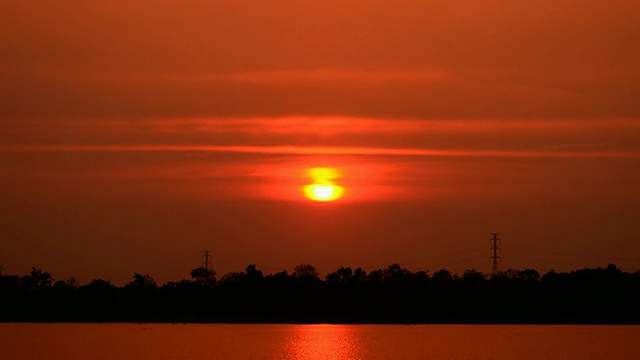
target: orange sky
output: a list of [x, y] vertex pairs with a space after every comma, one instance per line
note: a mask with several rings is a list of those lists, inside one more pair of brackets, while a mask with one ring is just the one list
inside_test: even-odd
[[[123, 284], [135, 272], [148, 272], [161, 281], [181, 279], [198, 263], [202, 249], [211, 249], [217, 272], [240, 271], [250, 262], [269, 273], [308, 261], [324, 272], [343, 266], [361, 266], [368, 270], [397, 262], [411, 269], [490, 270], [488, 238], [493, 231], [503, 233], [503, 267], [565, 270], [614, 262], [628, 270], [640, 269], [640, 192], [636, 189], [640, 179], [640, 65], [640, 4], [636, 1], [538, 1], [532, 4], [512, 1], [259, 1], [80, 1], [20, 2], [0, 0], [0, 256], [0, 262], [9, 273], [25, 273], [32, 265], [51, 271], [55, 278], [78, 276], [83, 282], [98, 276]], [[331, 203], [310, 202], [301, 189], [311, 181], [305, 172], [312, 167], [336, 168], [345, 196]]]

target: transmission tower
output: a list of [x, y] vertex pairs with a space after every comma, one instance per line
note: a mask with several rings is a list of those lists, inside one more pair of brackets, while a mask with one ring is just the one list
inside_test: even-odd
[[204, 266], [206, 270], [211, 270], [211, 257], [210, 250], [204, 250], [204, 253], [202, 257], [203, 259], [203, 266]]
[[499, 253], [500, 249], [498, 246], [500, 240], [498, 237], [499, 233], [492, 233], [492, 240], [491, 238], [492, 244], [492, 254], [491, 258], [493, 262], [492, 269], [492, 274], [493, 276], [497, 275], [499, 271], [498, 265], [498, 261], [502, 259], [498, 256], [498, 251]]

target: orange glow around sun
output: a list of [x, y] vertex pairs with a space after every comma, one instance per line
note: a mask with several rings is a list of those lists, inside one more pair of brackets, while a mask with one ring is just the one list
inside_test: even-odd
[[340, 176], [337, 170], [333, 168], [312, 168], [307, 171], [308, 176], [313, 180], [313, 183], [308, 185], [303, 188], [305, 196], [311, 200], [323, 202], [333, 201], [341, 198], [344, 192], [344, 188], [335, 184], [335, 180]]

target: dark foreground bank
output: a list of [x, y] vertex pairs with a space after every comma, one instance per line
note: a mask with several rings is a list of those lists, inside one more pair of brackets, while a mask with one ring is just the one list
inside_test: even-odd
[[632, 273], [623, 272], [614, 265], [596, 269], [585, 269], [564, 273], [549, 272], [542, 276], [535, 270], [510, 270], [491, 277], [471, 269], [458, 276], [441, 269], [430, 275], [427, 271], [413, 272], [394, 264], [385, 268], [367, 273], [361, 269], [341, 268], [320, 280], [314, 266], [300, 265], [290, 274], [286, 271], [265, 276], [255, 265], [249, 265], [244, 272], [230, 273], [217, 280], [214, 271], [203, 268], [193, 269], [190, 279], [158, 286], [149, 275], [135, 274], [132, 281], [123, 287], [116, 287], [106, 280], [96, 279], [80, 287], [73, 278], [65, 281], [54, 281], [48, 273], [35, 269], [25, 276], [9, 275], [0, 276], [0, 321], [9, 322], [242, 322], [265, 323], [517, 323], [640, 324], [640, 272]]

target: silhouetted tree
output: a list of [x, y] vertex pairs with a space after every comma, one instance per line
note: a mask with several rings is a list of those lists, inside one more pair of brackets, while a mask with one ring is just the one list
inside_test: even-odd
[[513, 279], [527, 281], [540, 281], [540, 275], [538, 271], [532, 269], [518, 270], [509, 269], [504, 273], [508, 278]]
[[353, 272], [350, 266], [346, 268], [342, 267], [337, 270], [337, 271], [327, 274], [325, 278], [328, 285], [329, 284], [346, 283], [350, 280], [353, 275]]
[[476, 270], [467, 270], [459, 277], [441, 268], [430, 277], [427, 271], [412, 272], [395, 263], [367, 273], [360, 268], [342, 267], [328, 274], [325, 281], [320, 280], [316, 268], [307, 264], [298, 265], [290, 275], [286, 270], [266, 276], [251, 263], [243, 271], [226, 273], [218, 283], [212, 281], [214, 273], [203, 268], [195, 268], [192, 274], [195, 281], [185, 280], [166, 283], [160, 289], [150, 276], [136, 273], [131, 281], [122, 287], [116, 287], [107, 280], [97, 279], [79, 287], [75, 278], [54, 282], [50, 274], [34, 268], [25, 276], [8, 275], [0, 276], [0, 321], [140, 321], [309, 322], [370, 322], [391, 323], [470, 322], [493, 323], [498, 322], [519, 323], [640, 323], [640, 272], [628, 273], [611, 264], [603, 268], [574, 270], [565, 273], [550, 271], [543, 276], [533, 269], [516, 270], [512, 269], [490, 277]]
[[142, 275], [138, 273], [134, 273], [133, 280], [125, 285], [125, 289], [131, 289], [136, 290], [134, 289], [147, 290], [153, 290], [157, 289], [157, 284], [149, 274]]
[[262, 271], [258, 270], [257, 269], [255, 264], [251, 264], [246, 267], [245, 272], [246, 275], [248, 279], [257, 280], [262, 279], [263, 275]]
[[379, 269], [375, 270], [373, 270], [368, 273], [367, 276], [367, 282], [372, 283], [379, 283], [382, 281], [383, 277], [383, 271]]
[[295, 277], [300, 278], [318, 278], [318, 273], [317, 269], [313, 266], [309, 264], [302, 264], [295, 266], [293, 273]]
[[286, 269], [281, 272], [275, 273], [273, 276], [273, 277], [275, 281], [284, 282], [289, 281], [291, 277], [288, 273]]
[[86, 320], [99, 321], [115, 321], [109, 319], [116, 319], [118, 303], [116, 301], [118, 297], [119, 289], [114, 286], [110, 281], [101, 279], [93, 279], [87, 284], [78, 288], [78, 293], [81, 313], [87, 314]]
[[66, 280], [60, 280], [55, 282], [54, 285], [55, 288], [67, 290], [77, 290], [79, 286], [77, 279], [75, 277], [71, 277]]
[[112, 291], [116, 289], [114, 285], [110, 281], [97, 278], [99, 279], [92, 279], [89, 283], [85, 285], [80, 287], [79, 290], [81, 290], [93, 293], [107, 293]]
[[463, 275], [461, 279], [463, 282], [470, 283], [479, 284], [485, 281], [486, 279], [486, 275], [481, 272], [479, 272], [475, 270], [466, 270], [463, 274]]
[[30, 288], [34, 288], [50, 286], [54, 281], [51, 275], [47, 272], [43, 272], [42, 270], [32, 267], [31, 273], [22, 277], [22, 281], [26, 287]]
[[367, 274], [366, 273], [362, 268], [358, 268], [354, 270], [352, 278], [353, 278], [355, 282], [364, 282], [366, 279]]
[[448, 270], [444, 269], [441, 269], [437, 271], [432, 275], [432, 280], [437, 283], [443, 283], [452, 281], [453, 279], [452, 275]]
[[224, 275], [220, 280], [221, 285], [227, 287], [233, 286], [239, 284], [241, 284], [245, 276], [245, 273], [241, 272], [229, 272]]
[[193, 269], [190, 274], [197, 284], [201, 286], [210, 287], [214, 286], [216, 281], [215, 277], [216, 273], [214, 270], [210, 270], [204, 267], [199, 267]]
[[0, 289], [8, 289], [15, 288], [20, 286], [22, 282], [22, 277], [21, 277], [17, 275], [4, 275], [0, 276]]

